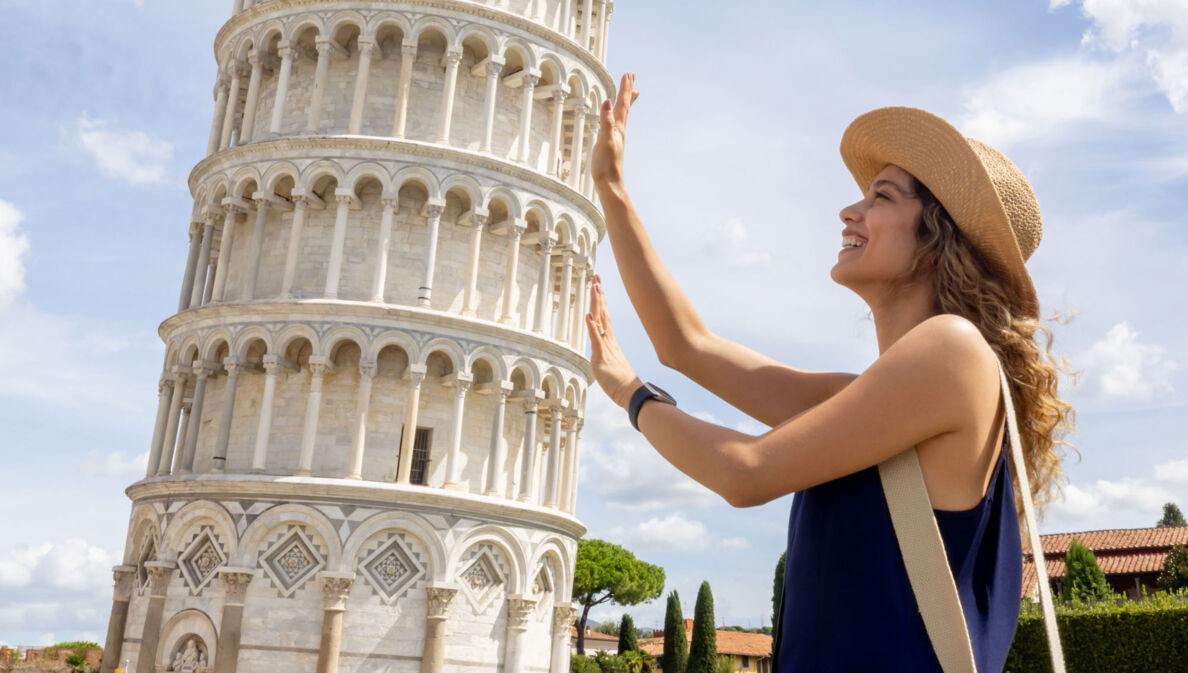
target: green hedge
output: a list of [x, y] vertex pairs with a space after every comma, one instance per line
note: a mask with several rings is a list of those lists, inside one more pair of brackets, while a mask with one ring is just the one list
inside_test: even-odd
[[[1056, 605], [1056, 614], [1068, 673], [1139, 673], [1186, 670], [1188, 659], [1188, 591], [1182, 590], [1174, 594], [1160, 592], [1140, 601], [1131, 601], [1121, 597], [1093, 603], [1074, 602]], [[1026, 599], [1021, 607], [1018, 627], [1004, 667], [1004, 673], [1051, 673], [1052, 669], [1042, 614], [1038, 605]]]

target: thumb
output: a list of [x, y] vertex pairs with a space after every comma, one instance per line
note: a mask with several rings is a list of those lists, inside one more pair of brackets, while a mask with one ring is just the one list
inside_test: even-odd
[[596, 321], [591, 313], [587, 313], [585, 317], [589, 332], [591, 347], [591, 361], [601, 360], [602, 355], [602, 349], [601, 336], [598, 332], [598, 327]]

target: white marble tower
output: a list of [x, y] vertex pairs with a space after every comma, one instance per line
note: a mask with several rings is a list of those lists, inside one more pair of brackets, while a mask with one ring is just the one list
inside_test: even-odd
[[133, 504], [123, 564], [118, 568], [102, 673], [128, 662], [128, 673], [171, 671], [270, 673], [278, 671], [482, 671], [566, 673], [573, 609], [570, 599], [576, 540], [586, 530], [575, 517], [577, 461], [590, 368], [585, 353], [584, 315], [595, 249], [604, 232], [587, 167], [599, 105], [614, 86], [604, 65], [611, 4], [608, 0], [238, 0], [214, 42], [218, 69], [208, 153], [188, 179], [194, 202], [178, 310], [159, 327], [167, 349], [146, 477], [126, 489]]

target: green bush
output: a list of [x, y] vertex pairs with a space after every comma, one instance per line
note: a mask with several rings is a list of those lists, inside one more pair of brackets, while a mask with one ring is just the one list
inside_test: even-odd
[[570, 660], [570, 673], [601, 673], [601, 669], [597, 661], [593, 657], [577, 654], [573, 654]]
[[595, 655], [594, 660], [599, 667], [601, 673], [631, 673], [629, 663], [624, 658], [617, 655], [612, 655], [605, 651], [600, 651]]
[[[1079, 601], [1057, 605], [1055, 610], [1068, 673], [1141, 673], [1183, 670], [1184, 662], [1188, 660], [1188, 590], [1175, 593], [1160, 592], [1139, 601], [1131, 601], [1121, 597], [1090, 603]], [[1026, 599], [1021, 607], [1018, 625], [1004, 668], [1004, 673], [1051, 673], [1052, 669], [1042, 614], [1038, 605]]]
[[718, 655], [717, 660], [716, 673], [735, 673], [733, 656], [728, 655]]
[[1188, 588], [1188, 548], [1184, 545], [1174, 545], [1165, 560], [1158, 582], [1160, 588], [1165, 590], [1172, 591]]

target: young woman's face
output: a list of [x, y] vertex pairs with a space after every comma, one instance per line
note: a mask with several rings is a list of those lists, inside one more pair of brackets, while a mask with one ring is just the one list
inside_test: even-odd
[[837, 261], [830, 273], [834, 281], [853, 290], [863, 297], [874, 296], [869, 293], [888, 286], [910, 268], [918, 243], [917, 232], [923, 206], [913, 187], [914, 181], [909, 173], [894, 165], [888, 165], [875, 178], [863, 199], [842, 209], [839, 216], [844, 224]]

